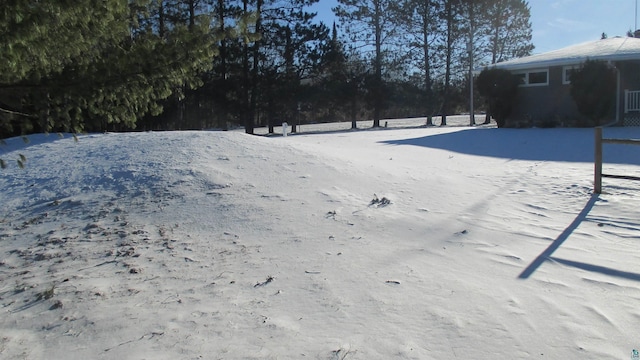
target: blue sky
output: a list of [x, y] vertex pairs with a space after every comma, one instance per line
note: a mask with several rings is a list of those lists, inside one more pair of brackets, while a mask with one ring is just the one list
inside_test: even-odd
[[[633, 29], [635, 25], [636, 0], [529, 0], [533, 33], [534, 53], [539, 53], [557, 49], [587, 41], [599, 39], [604, 31], [609, 37], [618, 36], [625, 36], [627, 31]], [[330, 25], [335, 20], [331, 8], [337, 4], [337, 0], [321, 0], [311, 9], [318, 12], [319, 19]]]

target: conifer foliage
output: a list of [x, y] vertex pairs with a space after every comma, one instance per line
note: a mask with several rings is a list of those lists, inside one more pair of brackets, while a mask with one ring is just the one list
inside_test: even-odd
[[478, 77], [477, 82], [478, 91], [486, 100], [488, 104], [488, 111], [489, 115], [495, 118], [498, 127], [505, 127], [507, 118], [511, 113], [516, 96], [520, 79], [507, 70], [495, 68], [489, 68], [482, 71]]
[[321, 2], [314, 0], [0, 0], [0, 138], [36, 132], [116, 131], [137, 128], [142, 130], [223, 129], [244, 124], [246, 133], [254, 133], [254, 126], [268, 126], [270, 132], [283, 122], [289, 123], [295, 132], [297, 125], [311, 122], [342, 121], [372, 120], [375, 128], [383, 117], [439, 116], [446, 125], [446, 115], [468, 110], [470, 77], [474, 68], [529, 54], [532, 48], [529, 3], [524, 0], [338, 0], [333, 11], [337, 22], [331, 29], [312, 12]]
[[389, 64], [387, 60], [391, 47], [400, 27], [400, 10], [397, 2], [389, 0], [338, 0], [338, 6], [333, 10], [336, 14], [346, 25], [348, 35], [353, 43], [360, 47], [369, 47], [373, 49], [372, 59], [373, 75], [370, 81], [370, 92], [373, 109], [373, 127], [379, 127], [382, 116], [383, 106], [385, 97], [384, 92], [384, 83], [383, 78]]
[[591, 123], [582, 125], [600, 126], [602, 120], [607, 118], [608, 114], [612, 116], [613, 105], [615, 104], [616, 84], [616, 77], [615, 70], [605, 62], [599, 61], [589, 60], [584, 63], [580, 69], [574, 71], [571, 75], [571, 88], [570, 93], [575, 102], [579, 112], [590, 119]]
[[216, 49], [208, 18], [192, 17], [188, 22], [161, 29], [151, 17], [157, 0], [114, 0], [97, 2], [88, 0], [6, 0], [0, 12], [0, 130], [3, 135], [37, 131], [80, 131], [88, 125], [121, 124], [133, 128], [137, 119], [147, 114], [158, 115], [162, 109], [162, 101], [170, 96], [201, 85], [198, 75], [210, 68]]

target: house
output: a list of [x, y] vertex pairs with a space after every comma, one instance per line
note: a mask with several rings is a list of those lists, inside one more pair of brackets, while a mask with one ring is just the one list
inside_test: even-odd
[[570, 94], [571, 72], [587, 60], [606, 61], [616, 69], [617, 81], [616, 107], [611, 115], [611, 120], [618, 125], [633, 126], [640, 126], [640, 38], [624, 37], [614, 37], [580, 44], [553, 51], [516, 59], [491, 65], [495, 67], [507, 70], [522, 78], [512, 113], [507, 120], [510, 126], [524, 125], [537, 126], [552, 124], [560, 126], [573, 126], [582, 118]]

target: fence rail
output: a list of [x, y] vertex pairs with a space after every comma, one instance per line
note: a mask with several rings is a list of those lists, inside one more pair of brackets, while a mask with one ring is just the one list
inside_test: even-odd
[[627, 113], [631, 111], [640, 111], [640, 91], [633, 91], [625, 90], [625, 113]]
[[623, 175], [602, 174], [603, 157], [603, 144], [639, 145], [640, 145], [640, 140], [630, 139], [607, 139], [603, 138], [603, 128], [598, 126], [595, 130], [595, 150], [594, 193], [598, 194], [602, 194], [602, 178], [612, 178], [629, 180], [640, 181], [640, 177]]

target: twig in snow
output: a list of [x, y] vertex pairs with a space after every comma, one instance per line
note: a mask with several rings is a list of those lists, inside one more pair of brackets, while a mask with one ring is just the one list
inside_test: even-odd
[[388, 198], [384, 197], [380, 199], [378, 198], [376, 194], [374, 194], [374, 199], [372, 199], [369, 205], [371, 208], [372, 206], [377, 208], [382, 207], [384, 207], [390, 204], [391, 204], [391, 202]]
[[344, 360], [350, 354], [355, 352], [356, 351], [352, 352], [350, 348], [348, 350], [341, 347], [341, 348], [332, 352], [333, 356], [333, 359], [338, 360]]
[[275, 279], [271, 276], [269, 276], [265, 281], [261, 282], [255, 284], [254, 287], [261, 287], [266, 285], [272, 282]]
[[156, 336], [160, 336], [164, 335], [164, 331], [154, 331], [149, 334], [142, 335], [140, 338], [123, 342], [113, 347], [105, 349], [104, 352], [107, 352], [114, 349], [114, 348], [122, 346], [131, 343], [145, 339], [147, 336], [149, 340], [150, 339]]

